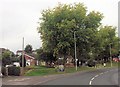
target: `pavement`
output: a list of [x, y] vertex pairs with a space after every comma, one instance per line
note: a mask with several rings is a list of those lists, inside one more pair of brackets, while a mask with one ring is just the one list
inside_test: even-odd
[[2, 79], [2, 85], [36, 85], [44, 83], [48, 81], [54, 80], [58, 78], [64, 77], [65, 75], [69, 75], [67, 74], [62, 74], [58, 75], [54, 75], [42, 76], [10, 76], [3, 78]]

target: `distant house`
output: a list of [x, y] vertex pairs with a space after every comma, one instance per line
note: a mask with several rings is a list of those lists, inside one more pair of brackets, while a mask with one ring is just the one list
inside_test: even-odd
[[[24, 52], [24, 56], [26, 60], [26, 64], [27, 66], [31, 66], [38, 65], [38, 61], [35, 59], [34, 54], [28, 54]], [[22, 50], [18, 50], [16, 53], [17, 56], [18, 54], [18, 57], [22, 55]]]
[[71, 55], [67, 55], [69, 56], [66, 56], [66, 61], [65, 66], [68, 67], [74, 67], [74, 65], [73, 60], [74, 60], [72, 56]]
[[21, 56], [22, 54], [22, 50], [18, 50], [16, 53], [16, 55]]
[[27, 54], [24, 54], [26, 60], [26, 64], [27, 66], [31, 66], [32, 64], [32, 66], [37, 65], [37, 60], [33, 57]]
[[120, 59], [118, 58], [113, 58], [113, 61], [118, 62], [120, 62]]

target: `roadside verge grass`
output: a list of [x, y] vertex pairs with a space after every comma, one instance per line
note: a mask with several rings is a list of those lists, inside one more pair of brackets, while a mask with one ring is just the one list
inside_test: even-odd
[[[111, 64], [109, 63], [106, 64], [106, 67], [103, 67], [101, 64], [97, 65], [97, 68], [93, 67], [82, 66], [77, 68], [77, 71], [76, 70], [76, 68], [75, 67], [69, 68], [65, 68], [65, 71], [63, 72], [57, 72], [55, 68], [48, 68], [44, 66], [36, 66], [32, 69], [26, 72], [25, 75], [26, 76], [41, 76], [48, 75], [59, 74], [72, 73], [76, 72], [80, 71], [89, 71], [94, 70], [100, 68], [110, 68], [110, 67], [112, 68], [113, 67], [118, 67], [118, 63], [113, 62], [112, 65], [114, 66], [111, 67], [111, 66]], [[120, 66], [120, 63], [119, 64]]]
[[[76, 72], [76, 70], [75, 67], [72, 67], [72, 68], [65, 68], [65, 71], [64, 72], [58, 72], [55, 70], [55, 68], [47, 68], [47, 67], [43, 67], [43, 66], [37, 66], [37, 68], [35, 68], [29, 71], [28, 71], [25, 73], [25, 76], [44, 76], [44, 75], [53, 75], [53, 74], [65, 74], [65, 73], [73, 73]], [[87, 66], [79, 67], [77, 68], [77, 71], [83, 71], [83, 70], [92, 70], [96, 68], [92, 68], [92, 67], [86, 67]], [[38, 68], [39, 67], [39, 68]]]

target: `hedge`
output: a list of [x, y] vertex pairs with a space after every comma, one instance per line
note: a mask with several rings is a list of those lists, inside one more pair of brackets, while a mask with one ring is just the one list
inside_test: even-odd
[[12, 66], [10, 67], [8, 67], [8, 75], [20, 76], [20, 67]]

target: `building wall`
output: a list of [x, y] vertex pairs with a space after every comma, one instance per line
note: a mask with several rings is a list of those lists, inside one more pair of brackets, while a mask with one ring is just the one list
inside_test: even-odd
[[36, 60], [30, 57], [26, 56], [25, 55], [26, 63], [29, 63], [26, 65], [30, 66], [32, 66], [36, 65]]

